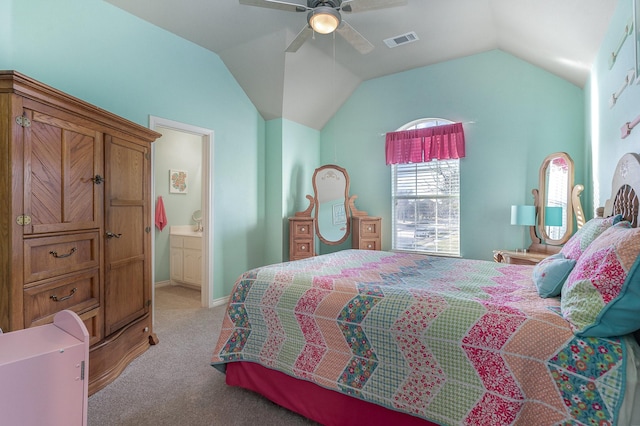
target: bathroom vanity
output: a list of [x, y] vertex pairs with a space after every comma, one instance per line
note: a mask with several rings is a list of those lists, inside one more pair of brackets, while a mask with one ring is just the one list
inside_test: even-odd
[[172, 283], [194, 288], [201, 289], [202, 281], [202, 271], [203, 267], [202, 258], [202, 232], [196, 232], [192, 225], [170, 226], [170, 278]]

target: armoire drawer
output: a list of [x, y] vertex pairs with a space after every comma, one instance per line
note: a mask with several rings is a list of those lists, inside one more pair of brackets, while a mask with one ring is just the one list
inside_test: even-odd
[[29, 283], [85, 269], [99, 267], [99, 232], [85, 232], [85, 233], [47, 237], [24, 239], [24, 283]]
[[91, 346], [101, 341], [103, 336], [102, 329], [102, 323], [101, 308], [97, 308], [79, 315], [84, 324], [87, 329], [90, 338], [89, 342], [90, 346]]
[[61, 278], [49, 280], [42, 284], [24, 287], [24, 318], [25, 328], [52, 322], [54, 314], [65, 309], [72, 310], [78, 314], [100, 306], [99, 293], [100, 289], [99, 282], [99, 269], [92, 270], [65, 276]]

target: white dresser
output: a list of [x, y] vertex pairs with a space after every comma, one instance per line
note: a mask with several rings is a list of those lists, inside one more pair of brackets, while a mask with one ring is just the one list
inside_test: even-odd
[[202, 232], [197, 232], [193, 231], [193, 226], [170, 226], [170, 278], [172, 283], [200, 289], [202, 282], [202, 271], [203, 267], [202, 258]]

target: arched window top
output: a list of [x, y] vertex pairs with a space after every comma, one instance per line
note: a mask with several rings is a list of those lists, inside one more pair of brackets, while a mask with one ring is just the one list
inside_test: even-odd
[[410, 122], [400, 127], [397, 131], [412, 130], [438, 126], [445, 125], [453, 124], [454, 122], [450, 120], [442, 118], [421, 118]]

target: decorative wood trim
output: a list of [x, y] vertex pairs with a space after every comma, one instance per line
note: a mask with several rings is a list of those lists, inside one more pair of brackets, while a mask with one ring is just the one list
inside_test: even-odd
[[579, 230], [586, 222], [583, 209], [581, 205], [580, 198], [579, 198], [584, 189], [584, 185], [577, 184], [572, 188], [571, 198], [574, 212], [576, 219], [576, 225]]
[[295, 217], [311, 217], [311, 213], [315, 205], [314, 197], [310, 195], [306, 195], [307, 200], [309, 201], [309, 205], [307, 209], [303, 211], [295, 213]]
[[355, 200], [359, 197], [356, 195], [352, 195], [349, 199], [349, 207], [351, 212], [351, 216], [357, 216], [355, 217], [362, 216], [368, 216], [368, 213], [364, 211], [358, 210], [355, 206]]

